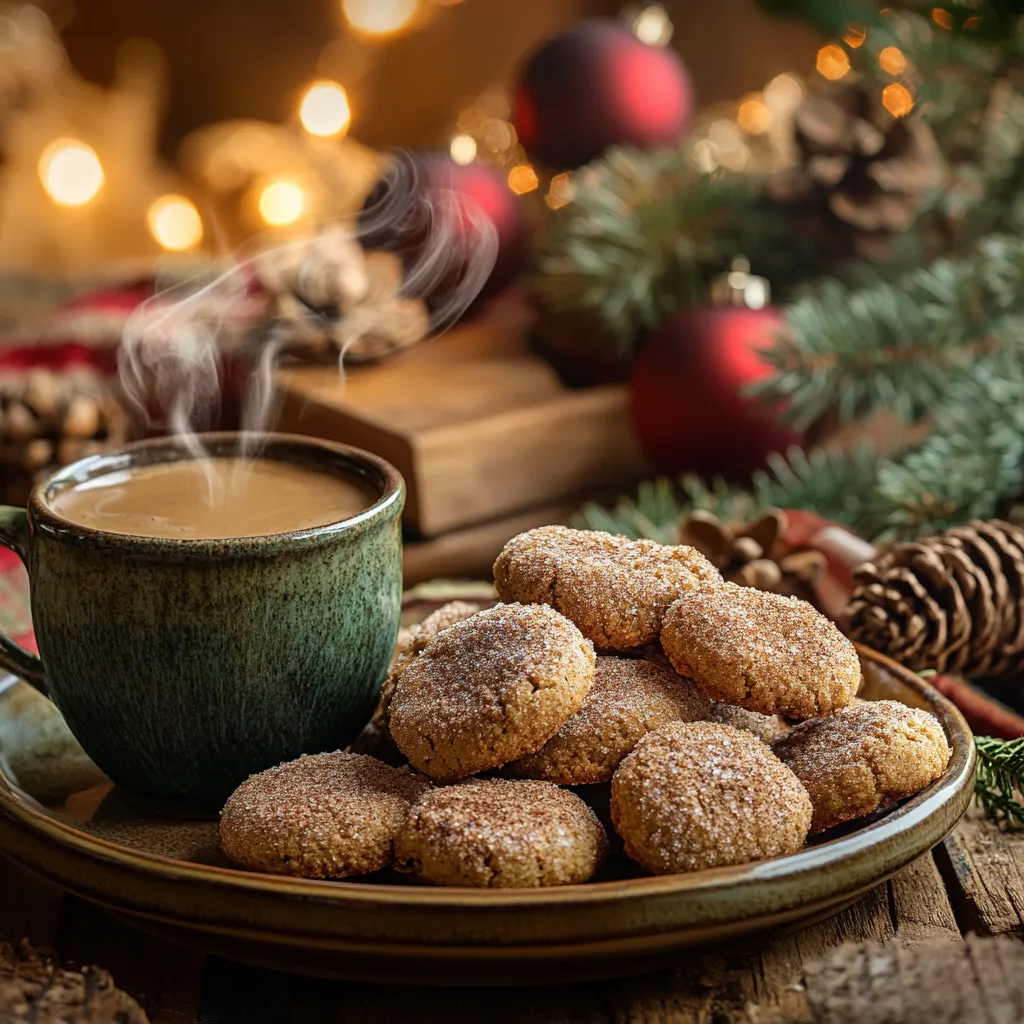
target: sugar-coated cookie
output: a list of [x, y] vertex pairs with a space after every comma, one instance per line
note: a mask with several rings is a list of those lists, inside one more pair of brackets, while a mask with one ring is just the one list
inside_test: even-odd
[[851, 702], [861, 682], [861, 670], [855, 647], [833, 623], [807, 602], [728, 583], [716, 587], [689, 591], [673, 604], [666, 615], [661, 635], [663, 649], [678, 672], [694, 679], [710, 698], [769, 715], [780, 714], [799, 719], [827, 714]]
[[626, 854], [653, 873], [664, 874], [746, 863], [792, 853], [803, 847], [812, 818], [811, 799], [793, 772], [774, 755], [769, 747], [748, 731], [714, 723], [682, 723], [676, 722], [649, 733], [622, 762], [614, 775], [611, 790], [611, 809], [613, 824], [624, 842]]
[[598, 656], [595, 681], [580, 710], [539, 750], [508, 765], [508, 772], [520, 777], [546, 780], [563, 785], [583, 785], [609, 781], [618, 765], [645, 734], [671, 721], [693, 721], [707, 718], [711, 705], [691, 681], [680, 676], [672, 670], [645, 660]]
[[386, 723], [389, 714], [390, 706], [398, 676], [425, 647], [431, 638], [444, 629], [477, 613], [481, 608], [479, 604], [462, 601], [452, 601], [438, 608], [421, 622], [400, 630], [388, 675], [382, 687], [376, 718]]
[[394, 838], [412, 803], [430, 787], [429, 780], [362, 754], [338, 752], [305, 756], [249, 777], [229, 798], [222, 813], [220, 828], [221, 847], [230, 859], [251, 870], [315, 878], [343, 878], [379, 870], [391, 864]]
[[395, 867], [434, 884], [498, 888], [522, 888], [582, 883], [591, 878], [604, 856], [607, 836], [594, 813], [581, 798], [548, 782], [532, 780], [476, 779], [432, 790], [414, 805], [396, 839]]
[[501, 605], [478, 613], [437, 633], [399, 675], [388, 715], [392, 737], [412, 765], [434, 778], [450, 781], [495, 768], [540, 749], [580, 708], [594, 681], [595, 657], [592, 645], [569, 620], [547, 605]]
[[840, 823], [856, 819], [920, 791], [942, 773], [950, 759], [950, 749], [939, 720], [927, 712], [890, 700], [858, 702], [829, 716], [800, 723], [772, 746], [776, 754], [792, 769], [810, 795], [814, 810], [811, 832], [816, 833]]
[[602, 532], [573, 530], [563, 526], [548, 526], [522, 533], [508, 542], [494, 565], [496, 589], [502, 600], [551, 605], [572, 620], [599, 649], [625, 650], [645, 645], [657, 637], [667, 607], [684, 592], [722, 580], [716, 568], [694, 548], [686, 546], [665, 546], [649, 540], [634, 541]]

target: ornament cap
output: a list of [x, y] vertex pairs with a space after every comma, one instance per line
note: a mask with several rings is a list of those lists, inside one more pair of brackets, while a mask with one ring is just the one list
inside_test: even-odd
[[751, 273], [750, 263], [745, 257], [739, 256], [732, 261], [729, 271], [715, 278], [711, 284], [710, 297], [713, 305], [723, 305], [740, 306], [756, 310], [766, 307], [770, 301], [770, 286], [767, 279]]

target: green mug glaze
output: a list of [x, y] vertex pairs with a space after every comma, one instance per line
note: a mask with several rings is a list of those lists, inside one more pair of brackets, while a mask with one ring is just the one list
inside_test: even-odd
[[[116, 454], [90, 457], [68, 466], [34, 490], [26, 510], [0, 506], [0, 542], [14, 550], [27, 565], [39, 659], [0, 634], [0, 663], [52, 699], [86, 752], [119, 787], [160, 807], [191, 812], [214, 812], [247, 775], [306, 753], [338, 749], [352, 740], [371, 715], [393, 648], [400, 621], [402, 477], [389, 463], [357, 449], [302, 437], [268, 434], [259, 438], [259, 456], [366, 481], [379, 499], [363, 513], [344, 521], [298, 532], [219, 540], [149, 538], [85, 528], [56, 515], [49, 501], [59, 490], [91, 478], [145, 464], [194, 457], [171, 438], [140, 442]], [[211, 455], [236, 455], [239, 434], [211, 434], [200, 438]]]

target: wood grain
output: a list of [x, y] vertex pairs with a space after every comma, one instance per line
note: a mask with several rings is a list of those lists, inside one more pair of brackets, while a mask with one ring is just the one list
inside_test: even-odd
[[954, 907], [960, 916], [963, 928], [984, 935], [998, 935], [1021, 932], [1024, 927], [1024, 831], [997, 827], [977, 808], [972, 808], [954, 833], [945, 840], [937, 854]]

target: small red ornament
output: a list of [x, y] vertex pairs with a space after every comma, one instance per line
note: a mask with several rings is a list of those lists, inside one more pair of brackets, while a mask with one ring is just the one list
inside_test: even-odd
[[[772, 371], [760, 353], [771, 345], [785, 318], [779, 310], [760, 305], [767, 297], [766, 282], [750, 275], [745, 261], [736, 261], [732, 270], [713, 291], [715, 301], [727, 304], [688, 308], [668, 319], [646, 338], [635, 363], [630, 384], [631, 419], [643, 449], [662, 471], [673, 473], [692, 472], [740, 479], [763, 465], [767, 455], [800, 442], [800, 435], [780, 423], [774, 411], [744, 394], [746, 386], [765, 378]], [[737, 304], [753, 298], [758, 308]]]
[[481, 164], [458, 165], [442, 154], [399, 154], [367, 198], [359, 218], [359, 239], [365, 249], [384, 249], [401, 254], [405, 266], [407, 293], [424, 298], [435, 313], [457, 317], [470, 303], [493, 295], [513, 281], [525, 263], [529, 241], [528, 224], [520, 201], [508, 186], [503, 176]]
[[595, 18], [541, 44], [524, 62], [514, 96], [512, 121], [520, 140], [530, 157], [551, 168], [573, 169], [595, 159], [612, 144], [630, 144], [644, 148], [673, 143], [686, 133], [694, 108], [693, 87], [680, 57], [669, 48], [646, 45], [618, 21]]

